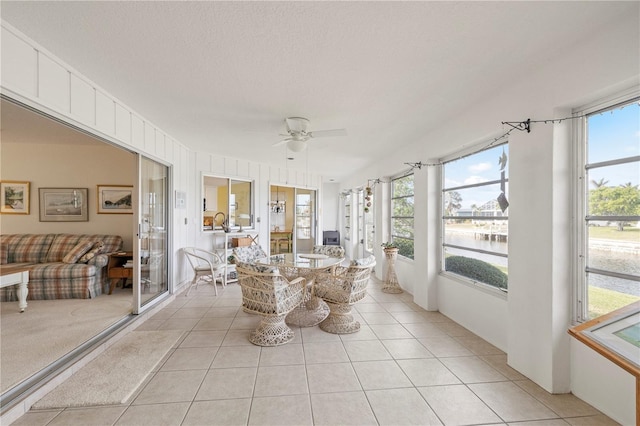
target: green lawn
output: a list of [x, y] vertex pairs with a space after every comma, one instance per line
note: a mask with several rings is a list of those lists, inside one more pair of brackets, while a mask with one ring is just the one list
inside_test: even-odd
[[640, 297], [630, 295], [593, 286], [589, 286], [589, 318], [591, 319], [613, 311], [636, 301], [640, 300]]
[[640, 228], [634, 227], [625, 227], [623, 231], [618, 231], [615, 227], [605, 226], [593, 226], [589, 228], [589, 237], [591, 238], [608, 239], [612, 240], [629, 241], [640, 242]]

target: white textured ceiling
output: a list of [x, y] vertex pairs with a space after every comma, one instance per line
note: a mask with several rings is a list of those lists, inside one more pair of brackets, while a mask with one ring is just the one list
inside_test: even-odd
[[298, 115], [310, 119], [309, 130], [347, 128], [348, 137], [315, 139], [309, 143], [309, 154], [295, 154], [289, 166], [319, 172], [336, 180], [372, 162], [383, 161], [386, 152], [420, 140], [421, 135], [459, 111], [518, 79], [586, 36], [595, 33], [625, 13], [637, 13], [635, 2], [310, 2], [75, 2], [1, 1], [1, 18], [46, 48], [172, 136], [194, 150], [271, 163], [284, 166], [285, 147], [272, 148], [284, 130], [283, 118]]

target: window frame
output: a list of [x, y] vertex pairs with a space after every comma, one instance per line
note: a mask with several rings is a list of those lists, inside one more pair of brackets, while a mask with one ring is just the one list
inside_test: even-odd
[[[312, 238], [313, 218], [312, 212], [313, 210], [312, 204], [313, 202], [311, 193], [298, 193], [296, 190], [295, 197], [295, 209], [296, 231], [296, 238], [302, 240], [308, 240]], [[298, 225], [298, 219], [303, 218], [305, 222], [308, 222], [308, 226], [302, 226]], [[299, 204], [299, 197], [307, 198], [308, 204]], [[303, 209], [308, 208], [309, 212], [305, 214], [299, 213], [299, 209]], [[301, 231], [305, 230], [307, 231], [308, 236], [301, 235]], [[302, 232], [303, 235], [306, 232]]]
[[[411, 219], [414, 224], [412, 228], [413, 232], [415, 229], [415, 172], [411, 169], [390, 177], [389, 186], [389, 237], [388, 241], [393, 242], [395, 238], [411, 241], [414, 254], [415, 246], [415, 232], [413, 233], [414, 237], [407, 237], [398, 235], [394, 235], [394, 219]], [[413, 198], [413, 202], [414, 212], [412, 216], [394, 216], [393, 212], [394, 200], [405, 199], [408, 198]], [[394, 197], [394, 181], [402, 179], [411, 176], [413, 181], [414, 186], [411, 195], [405, 195]], [[413, 261], [415, 256], [413, 257], [405, 256], [399, 250], [398, 254], [399, 258]]]
[[[467, 189], [500, 184], [503, 179], [496, 179], [489, 181], [478, 183], [446, 187], [445, 176], [445, 168], [446, 164], [481, 153], [488, 150], [505, 145], [509, 146], [508, 139], [500, 140], [486, 141], [472, 146], [440, 159], [440, 210], [441, 214], [440, 219], [440, 273], [450, 278], [466, 284], [486, 290], [493, 294], [506, 295], [508, 292], [508, 288], [503, 288], [479, 281], [475, 280], [471, 278], [451, 271], [446, 271], [446, 247], [495, 256], [507, 259], [507, 272], [508, 270], [508, 244], [506, 254], [504, 253], [450, 244], [446, 243], [446, 221], [450, 219], [459, 219], [459, 216], [453, 216], [445, 215], [446, 192], [463, 189]], [[506, 215], [500, 217], [479, 215], [463, 216], [472, 220], [488, 221], [487, 222], [496, 220], [509, 222], [508, 210]], [[508, 172], [504, 184], [509, 182]], [[509, 237], [509, 232], [507, 227], [507, 242]]]
[[[640, 103], [640, 88], [634, 88], [623, 92], [574, 109], [573, 113], [574, 121], [573, 125], [574, 161], [574, 209], [575, 215], [574, 238], [575, 244], [573, 248], [575, 260], [573, 270], [574, 278], [574, 298], [572, 320], [572, 324], [579, 324], [590, 320], [589, 313], [589, 292], [588, 273], [629, 279], [629, 275], [589, 267], [588, 263], [589, 245], [588, 236], [589, 222], [597, 220], [614, 220], [622, 217], [588, 215], [589, 187], [588, 170], [636, 161], [631, 157], [622, 157], [601, 162], [588, 163], [588, 116], [604, 113], [633, 102]], [[632, 218], [635, 216], [625, 216], [625, 218]]]

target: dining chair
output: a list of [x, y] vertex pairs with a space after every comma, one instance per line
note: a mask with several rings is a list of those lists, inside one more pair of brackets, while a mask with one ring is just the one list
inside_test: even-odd
[[233, 247], [232, 254], [233, 262], [254, 263], [259, 259], [267, 257], [267, 255], [264, 251], [261, 246], [256, 244], [256, 245], [245, 246], [241, 247]]
[[258, 314], [262, 316], [262, 320], [255, 330], [250, 333], [249, 341], [253, 344], [259, 346], [278, 346], [291, 341], [294, 337], [294, 333], [285, 322], [285, 316], [303, 301], [306, 278], [300, 277], [290, 281], [280, 274], [277, 267], [269, 265], [261, 265], [242, 262], [237, 262], [236, 267], [238, 274], [238, 278], [242, 293], [243, 309], [247, 312]]
[[285, 236], [277, 240], [278, 247], [277, 249], [278, 253], [283, 253], [281, 250], [283, 246], [287, 250], [283, 252], [288, 253], [292, 251], [292, 233], [290, 233]]
[[194, 276], [188, 289], [185, 295], [187, 297], [193, 287], [197, 287], [200, 281], [208, 282], [214, 285], [215, 295], [218, 295], [216, 283], [218, 276], [221, 278], [223, 289], [226, 285], [227, 277], [227, 263], [216, 253], [194, 247], [186, 247], [182, 249], [188, 260], [194, 272]]
[[311, 251], [315, 254], [323, 254], [332, 257], [345, 257], [345, 250], [342, 246], [328, 245], [315, 245]]
[[324, 300], [329, 307], [330, 312], [326, 319], [318, 325], [325, 332], [336, 334], [347, 334], [359, 331], [361, 325], [352, 315], [352, 305], [363, 299], [366, 295], [371, 272], [376, 264], [374, 255], [365, 258], [352, 261], [349, 266], [338, 266], [329, 272], [323, 272], [316, 274], [312, 290], [314, 295]]

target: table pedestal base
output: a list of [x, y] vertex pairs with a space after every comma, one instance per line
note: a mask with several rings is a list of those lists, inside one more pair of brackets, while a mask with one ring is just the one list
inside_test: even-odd
[[323, 331], [334, 334], [348, 334], [358, 332], [360, 329], [360, 323], [356, 321], [352, 314], [350, 305], [331, 304], [330, 307], [331, 311], [328, 317], [320, 323], [320, 327]]
[[289, 313], [286, 318], [286, 324], [302, 327], [312, 327], [322, 322], [329, 314], [329, 306], [320, 298], [313, 295], [310, 299], [304, 302]]

